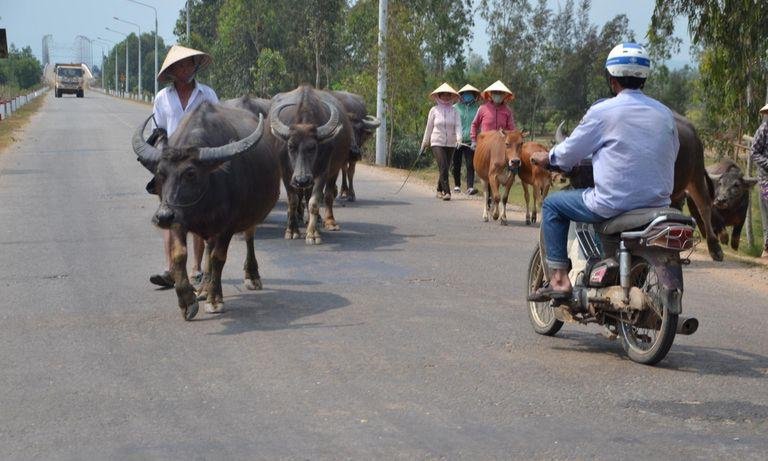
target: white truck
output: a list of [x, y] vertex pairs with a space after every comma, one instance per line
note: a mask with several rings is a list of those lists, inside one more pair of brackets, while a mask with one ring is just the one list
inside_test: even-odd
[[84, 92], [85, 82], [83, 66], [80, 64], [68, 64], [56, 63], [54, 71], [54, 83], [55, 97], [59, 98], [62, 94], [67, 93], [75, 94], [79, 98], [84, 97]]

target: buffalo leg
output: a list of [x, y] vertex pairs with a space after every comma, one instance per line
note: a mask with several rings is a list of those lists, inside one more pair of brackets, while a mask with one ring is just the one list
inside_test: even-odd
[[199, 301], [207, 299], [208, 294], [210, 291], [211, 269], [211, 257], [213, 250], [215, 239], [210, 238], [205, 241], [205, 249], [203, 259], [203, 277], [202, 282], [197, 292], [197, 300]]
[[536, 195], [534, 193], [534, 205], [532, 215], [532, 223], [536, 223], [538, 220], [538, 213], [539, 207], [543, 204], [543, 200], [545, 199], [548, 194], [551, 184], [549, 179], [542, 188], [535, 190], [541, 190], [537, 201]]
[[349, 197], [349, 188], [347, 179], [348, 173], [348, 166], [350, 162], [344, 162], [341, 168], [342, 178], [341, 186], [339, 196], [340, 199]]
[[499, 188], [500, 184], [496, 175], [492, 175], [489, 177], [490, 189], [492, 196], [492, 216], [493, 220], [498, 220], [500, 213], [499, 209], [500, 197]]
[[226, 261], [228, 247], [233, 234], [228, 233], [226, 234], [220, 234], [215, 237], [215, 242], [210, 259], [211, 263], [211, 272], [210, 289], [205, 307], [206, 312], [211, 313], [220, 313], [224, 311], [223, 293], [222, 289], [221, 280], [223, 268]]
[[319, 212], [319, 204], [323, 190], [323, 182], [321, 179], [317, 179], [314, 186], [312, 194], [309, 200], [308, 207], [309, 221], [308, 219], [307, 230], [305, 241], [308, 244], [319, 244], [323, 242], [318, 228]]
[[723, 261], [723, 252], [717, 236], [712, 227], [712, 209], [711, 205], [712, 201], [710, 196], [705, 177], [702, 174], [702, 177], [694, 179], [688, 186], [687, 190], [691, 198], [694, 203], [700, 218], [697, 220], [700, 231], [703, 237], [706, 241], [711, 258], [716, 261]]
[[246, 289], [251, 290], [261, 290], [263, 287], [258, 268], [258, 264], [255, 256], [254, 245], [255, 226], [254, 226], [244, 231], [244, 236], [247, 248], [247, 253], [244, 265], [244, 284]]
[[324, 229], [331, 231], [336, 231], [340, 230], [340, 227], [336, 221], [333, 212], [333, 204], [336, 194], [336, 182], [337, 176], [334, 176], [326, 182], [324, 197], [325, 209]]
[[172, 251], [172, 273], [179, 307], [185, 320], [192, 320], [198, 312], [198, 304], [193, 286], [190, 283], [186, 269], [188, 252], [187, 245], [187, 232], [177, 227], [170, 230]]
[[300, 202], [302, 199], [300, 192], [292, 188], [286, 187], [288, 200], [287, 223], [287, 227], [285, 233], [285, 239], [296, 239], [300, 237], [298, 217]]
[[512, 185], [514, 184], [514, 177], [513, 175], [508, 184], [505, 184], [505, 189], [504, 193], [501, 197], [501, 205], [500, 224], [506, 227], [507, 223], [506, 210], [507, 206], [508, 198], [510, 194]]
[[732, 249], [738, 251], [740, 243], [740, 235], [744, 224], [743, 222], [740, 224], [734, 225], [732, 229], [731, 236], [730, 245]]
[[[352, 202], [356, 202], [356, 196], [353, 183], [355, 173], [356, 165], [356, 161], [351, 159], [348, 163], [347, 173], [348, 179], [348, 183], [349, 187], [348, 190], [347, 201]], [[342, 184], [344, 183], [342, 180]]]

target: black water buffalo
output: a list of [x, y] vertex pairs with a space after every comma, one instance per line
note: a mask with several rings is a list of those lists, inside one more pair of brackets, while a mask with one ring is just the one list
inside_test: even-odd
[[705, 169], [703, 145], [692, 123], [684, 117], [675, 113], [675, 119], [678, 131], [680, 146], [675, 164], [674, 189], [671, 198], [672, 206], [682, 210], [683, 201], [687, 198], [689, 210], [697, 222], [702, 236], [706, 240], [709, 253], [712, 259], [716, 261], [723, 261], [723, 252], [712, 226], [712, 215], [713, 185]]
[[727, 226], [733, 226], [730, 239], [730, 247], [738, 251], [741, 231], [745, 223], [747, 210], [749, 206], [749, 196], [751, 189], [758, 180], [754, 178], [745, 178], [741, 169], [732, 160], [725, 159], [707, 168], [707, 172], [714, 183], [714, 195], [712, 221], [714, 231], [720, 238], [720, 243], [728, 244]]
[[260, 114], [267, 118], [271, 105], [271, 100], [257, 97], [252, 97], [249, 95], [245, 95], [241, 97], [223, 101], [222, 104], [229, 107], [234, 107], [247, 110], [256, 115], [257, 116]]
[[139, 161], [156, 176], [156, 187], [161, 203], [152, 220], [160, 227], [171, 230], [173, 249], [173, 275], [180, 308], [185, 319], [190, 320], [196, 315], [198, 308], [197, 298], [186, 272], [186, 235], [189, 230], [208, 240], [209, 255], [206, 264], [206, 281], [202, 290], [207, 296], [207, 312], [221, 312], [223, 308], [221, 276], [231, 238], [235, 233], [244, 232], [247, 246], [247, 256], [244, 269], [246, 289], [261, 289], [261, 282], [253, 246], [253, 237], [256, 225], [264, 220], [278, 199], [281, 173], [279, 155], [271, 148], [270, 135], [264, 128], [263, 117], [255, 118], [251, 112], [204, 102], [185, 117], [177, 129], [160, 149], [145, 142], [142, 135], [146, 122], [140, 126], [133, 137], [133, 147]]
[[277, 94], [272, 100], [269, 117], [271, 132], [283, 141], [279, 147], [284, 183], [288, 197], [288, 221], [285, 239], [299, 238], [300, 202], [307, 191], [311, 191], [308, 206], [309, 221], [307, 225], [306, 244], [321, 244], [321, 236], [317, 226], [319, 217], [319, 202], [324, 199], [326, 212], [324, 222], [325, 230], [340, 230], [333, 215], [333, 204], [336, 194], [336, 180], [341, 166], [348, 159], [353, 133], [345, 110], [339, 101], [326, 92], [316, 90], [306, 84], [290, 92]]
[[342, 182], [339, 197], [342, 198], [346, 197], [348, 201], [352, 202], [356, 200], [353, 182], [354, 178], [356, 163], [362, 158], [362, 148], [365, 142], [370, 138], [381, 123], [377, 118], [368, 115], [364, 100], [362, 97], [356, 94], [344, 91], [331, 91], [330, 93], [342, 103], [352, 126], [354, 138], [353, 138], [348, 160], [344, 162], [341, 169], [342, 177]]

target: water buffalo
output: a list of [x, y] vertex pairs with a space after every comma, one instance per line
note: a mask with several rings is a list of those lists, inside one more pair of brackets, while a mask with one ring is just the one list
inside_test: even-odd
[[186, 116], [177, 129], [160, 149], [146, 142], [142, 135], [146, 122], [139, 127], [132, 138], [133, 148], [140, 162], [156, 176], [156, 189], [162, 202], [153, 217], [153, 222], [161, 228], [170, 229], [172, 237], [173, 275], [179, 306], [185, 319], [190, 320], [196, 315], [198, 308], [197, 298], [186, 272], [187, 245], [186, 236], [189, 230], [208, 240], [210, 252], [206, 263], [207, 278], [202, 291], [207, 294], [206, 310], [211, 313], [223, 311], [221, 276], [232, 235], [243, 231], [247, 246], [247, 256], [244, 269], [246, 289], [261, 289], [261, 282], [253, 245], [254, 227], [264, 220], [278, 200], [281, 174], [279, 157], [271, 147], [262, 117], [256, 118], [249, 112], [204, 102]]
[[677, 158], [675, 163], [674, 188], [671, 198], [672, 206], [682, 210], [683, 201], [687, 198], [689, 210], [697, 222], [702, 236], [706, 240], [709, 253], [712, 259], [716, 261], [723, 261], [723, 252], [712, 226], [712, 213], [713, 187], [705, 169], [703, 145], [692, 123], [684, 117], [676, 113], [674, 115], [677, 127], [680, 145]]
[[[489, 221], [489, 210], [494, 220], [499, 220], [501, 225], [507, 225], [506, 212], [506, 207], [510, 190], [521, 162], [520, 156], [524, 133], [517, 130], [511, 131], [495, 130], [481, 133], [477, 138], [477, 146], [473, 160], [473, 165], [478, 176], [484, 183], [484, 202], [483, 221]], [[501, 196], [499, 189], [502, 185], [505, 189], [503, 196]]]
[[733, 226], [730, 239], [730, 247], [738, 251], [741, 231], [745, 223], [751, 189], [757, 182], [757, 178], [745, 178], [741, 169], [731, 160], [725, 159], [716, 164], [706, 168], [714, 184], [714, 197], [712, 215], [712, 223], [715, 234], [720, 237], [720, 243], [728, 244], [728, 234], [725, 226]]
[[257, 116], [260, 114], [267, 118], [271, 105], [271, 100], [263, 98], [253, 97], [249, 95], [245, 95], [238, 98], [230, 99], [223, 101], [222, 104], [229, 107], [233, 107], [243, 109], [249, 111]]
[[343, 163], [348, 159], [353, 136], [352, 129], [344, 108], [338, 100], [326, 92], [318, 91], [305, 84], [290, 92], [277, 94], [272, 100], [269, 116], [270, 131], [282, 141], [279, 147], [284, 185], [288, 196], [288, 220], [285, 239], [299, 238], [300, 202], [305, 193], [311, 190], [308, 206], [309, 221], [307, 225], [306, 244], [321, 244], [321, 237], [318, 226], [320, 200], [324, 199], [326, 212], [323, 226], [328, 230], [340, 230], [333, 215], [333, 202], [336, 196], [336, 180]]
[[331, 91], [330, 93], [341, 102], [346, 111], [353, 130], [353, 137], [348, 160], [344, 162], [341, 169], [342, 177], [342, 182], [339, 197], [342, 198], [346, 197], [347, 201], [353, 202], [356, 200], [356, 196], [353, 183], [356, 164], [362, 157], [362, 148], [365, 142], [370, 138], [381, 123], [377, 118], [368, 115], [363, 98], [356, 94], [344, 91]]

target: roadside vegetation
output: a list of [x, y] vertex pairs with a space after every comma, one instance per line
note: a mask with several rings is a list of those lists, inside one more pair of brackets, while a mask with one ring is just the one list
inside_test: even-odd
[[29, 102], [17, 111], [10, 117], [0, 121], [0, 153], [4, 152], [6, 148], [17, 141], [18, 134], [27, 124], [31, 116], [35, 114], [43, 104], [45, 97], [41, 96]]

